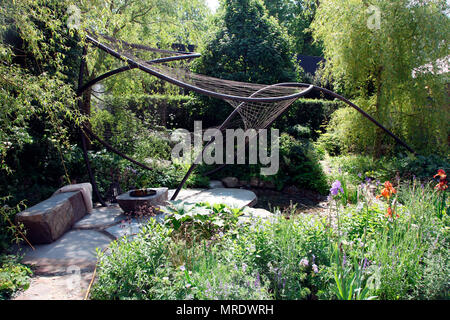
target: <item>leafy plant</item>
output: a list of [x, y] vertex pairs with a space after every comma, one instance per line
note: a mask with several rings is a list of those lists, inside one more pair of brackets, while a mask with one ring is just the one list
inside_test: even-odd
[[228, 205], [218, 204], [211, 205], [207, 203], [186, 204], [180, 200], [174, 201], [163, 209], [167, 214], [165, 218], [166, 225], [173, 229], [172, 236], [183, 239], [189, 242], [203, 240], [209, 240], [221, 233], [227, 232], [237, 224], [239, 216], [243, 215], [243, 210], [238, 208], [230, 208]]
[[376, 298], [376, 296], [369, 296], [369, 288], [366, 284], [366, 280], [364, 279], [363, 270], [357, 262], [353, 262], [353, 265], [347, 262], [345, 256], [342, 258], [339, 246], [336, 243], [334, 247], [333, 257], [336, 267], [334, 274], [335, 286], [333, 290], [338, 300], [372, 300]]
[[20, 264], [17, 260], [17, 256], [7, 255], [2, 255], [0, 258], [0, 300], [10, 298], [12, 294], [19, 290], [24, 290], [28, 289], [30, 282], [30, 277], [32, 273], [31, 269], [27, 266]]

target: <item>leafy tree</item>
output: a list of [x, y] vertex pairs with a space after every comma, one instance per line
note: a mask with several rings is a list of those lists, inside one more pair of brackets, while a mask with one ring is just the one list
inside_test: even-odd
[[[70, 148], [69, 144], [78, 140], [70, 140], [70, 132], [82, 118], [77, 109], [75, 89], [77, 85], [84, 27], [92, 29], [134, 42], [139, 42], [166, 47], [175, 42], [194, 43], [201, 40], [206, 24], [202, 20], [210, 14], [203, 0], [187, 1], [163, 0], [151, 1], [114, 0], [110, 1], [92, 0], [75, 1], [71, 0], [1, 0], [0, 13], [0, 142], [0, 158], [1, 190], [0, 195], [15, 194], [20, 201], [19, 191], [27, 190], [34, 185], [49, 185], [56, 187], [65, 182], [59, 178], [68, 175], [61, 163], [64, 152]], [[122, 64], [98, 50], [89, 50], [88, 66], [86, 80]], [[140, 73], [141, 78], [118, 77], [105, 82], [106, 89], [116, 95], [137, 90], [145, 91], [142, 83], [150, 80]], [[69, 28], [68, 21], [75, 12], [79, 9], [79, 30]], [[88, 108], [90, 94], [85, 96]]]
[[[448, 74], [439, 74], [435, 72], [418, 73], [413, 77], [413, 70], [430, 62], [437, 71], [437, 61], [448, 56], [448, 35], [450, 31], [449, 17], [444, 13], [450, 8], [444, 0], [422, 1], [400, 0], [396, 1], [380, 0], [367, 1], [345, 0], [323, 0], [320, 4], [312, 27], [315, 38], [323, 42], [325, 56], [327, 60], [326, 71], [329, 77], [340, 80], [335, 82], [345, 93], [354, 97], [357, 103], [382, 123], [413, 146], [418, 152], [445, 152], [447, 145], [449, 113], [447, 91]], [[394, 142], [384, 135], [382, 131], [368, 124], [363, 118], [352, 111], [340, 111], [337, 116], [335, 129], [341, 131], [341, 137], [349, 148], [356, 151], [372, 150], [376, 156], [393, 150]], [[345, 129], [339, 128], [340, 124], [345, 124]]]
[[[195, 67], [196, 72], [224, 79], [247, 82], [270, 84], [297, 80], [298, 74], [294, 61], [287, 35], [274, 18], [269, 16], [262, 0], [227, 0], [222, 3], [218, 28], [210, 41], [206, 44], [201, 56]], [[226, 117], [230, 110], [225, 103], [207, 98], [200, 98], [205, 100], [206, 107], [203, 120], [214, 126]]]
[[319, 4], [319, 0], [265, 0], [266, 7], [269, 11], [270, 15], [276, 18], [282, 26], [286, 28], [293, 44], [295, 53], [316, 56], [321, 56], [323, 53], [320, 43], [315, 43], [309, 28], [314, 18], [316, 10]]

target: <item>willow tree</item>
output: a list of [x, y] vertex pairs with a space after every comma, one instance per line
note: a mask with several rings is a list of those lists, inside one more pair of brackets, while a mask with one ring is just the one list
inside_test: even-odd
[[[339, 80], [347, 93], [355, 98], [357, 102], [395, 133], [402, 137], [419, 151], [423, 153], [445, 151], [447, 145], [449, 114], [447, 89], [448, 75], [439, 71], [439, 61], [444, 58], [448, 62], [450, 25], [447, 14], [449, 7], [444, 0], [415, 1], [407, 0], [376, 0], [370, 1], [348, 0], [322, 0], [318, 9], [312, 26], [314, 37], [323, 43], [325, 56], [327, 60], [326, 69], [328, 76]], [[356, 114], [347, 110], [340, 110], [335, 120], [336, 128], [347, 145], [359, 146], [356, 150], [372, 149], [377, 157], [392, 149], [392, 141], [384, 139], [382, 132], [368, 125]], [[419, 68], [427, 64], [434, 67], [427, 72], [415, 72]]]
[[[169, 49], [173, 43], [200, 45], [207, 31], [207, 23], [210, 12], [204, 0], [112, 0], [108, 1], [100, 0], [81, 0], [77, 5], [81, 13], [79, 32], [83, 33], [84, 28], [101, 32], [130, 43], [140, 43], [155, 47]], [[103, 83], [107, 91], [116, 96], [123, 96], [131, 92], [135, 94], [152, 93], [148, 88], [153, 88], [165, 92], [179, 90], [144, 73], [135, 70], [111, 78]], [[86, 80], [92, 79], [106, 71], [121, 65], [116, 59], [101, 51], [94, 49], [89, 49], [87, 73]], [[92, 92], [87, 92], [85, 96], [90, 96]]]

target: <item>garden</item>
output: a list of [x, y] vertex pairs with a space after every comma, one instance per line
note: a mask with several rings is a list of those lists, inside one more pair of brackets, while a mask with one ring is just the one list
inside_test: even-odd
[[[192, 202], [169, 198], [160, 208], [164, 218], [156, 220], [154, 210], [144, 210], [120, 222], [121, 231], [132, 230], [132, 221], [139, 221], [141, 229], [130, 236], [118, 237], [96, 251], [92, 270], [80, 272], [90, 278], [79, 297], [92, 300], [449, 300], [449, 263], [450, 227], [447, 175], [450, 171], [449, 134], [448, 36], [450, 32], [449, 5], [443, 0], [424, 1], [278, 0], [168, 0], [108, 1], [4, 0], [0, 7], [0, 300], [24, 299], [44, 276], [37, 266], [24, 262], [26, 250], [44, 245], [30, 241], [32, 234], [18, 219], [20, 213], [54, 196], [62, 186], [91, 182], [93, 210], [117, 206], [117, 196], [130, 190], [165, 188], [175, 190], [183, 180], [182, 191], [209, 190], [218, 182], [224, 189], [251, 192], [257, 200], [244, 208], [213, 200]], [[278, 154], [279, 168], [275, 174], [262, 175], [263, 163], [250, 163], [250, 147], [244, 146], [244, 163], [223, 165], [200, 163], [191, 171], [191, 164], [172, 157], [184, 131], [195, 138], [195, 122], [201, 120], [204, 128], [279, 129], [278, 139], [265, 151]], [[303, 89], [273, 88], [259, 98], [262, 84], [301, 84]], [[164, 70], [192, 86], [180, 86], [156, 75]], [[265, 216], [248, 216], [248, 209], [265, 211]], [[226, 123], [234, 110], [240, 122]], [[308, 73], [313, 56], [321, 61]], [[184, 158], [196, 159], [195, 147]], [[296, 96], [291, 102], [281, 95]], [[148, 67], [156, 74], [142, 72]], [[50, 275], [60, 277], [60, 270]]]

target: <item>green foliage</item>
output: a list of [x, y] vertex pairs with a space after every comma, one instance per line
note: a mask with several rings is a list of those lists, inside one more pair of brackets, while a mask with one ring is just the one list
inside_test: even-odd
[[307, 139], [297, 139], [285, 133], [282, 133], [279, 142], [279, 170], [275, 175], [264, 176], [260, 175], [261, 165], [229, 165], [222, 170], [211, 176], [211, 179], [217, 178], [220, 179], [229, 176], [239, 177], [239, 179], [249, 181], [252, 177], [256, 176], [262, 180], [273, 183], [277, 189], [281, 190], [285, 187], [294, 186], [305, 189], [326, 193], [328, 187], [326, 179], [319, 161], [319, 156], [316, 151], [312, 142]]
[[[204, 227], [190, 228], [189, 237], [203, 239], [196, 242], [186, 241], [186, 238], [174, 236], [183, 224], [202, 223], [208, 219], [198, 209], [206, 209], [211, 212], [211, 219], [228, 210], [223, 206], [199, 206], [192, 212], [183, 207], [174, 208], [168, 224], [159, 224], [153, 221], [132, 241], [124, 240], [114, 243], [111, 254], [101, 255], [98, 281], [94, 286], [92, 299], [236, 299], [375, 299], [448, 299], [448, 222], [448, 214], [438, 219], [432, 202], [438, 195], [428, 187], [422, 188], [412, 184], [398, 187], [398, 203], [395, 209], [399, 216], [392, 218], [385, 217], [383, 204], [370, 204], [371, 198], [363, 198], [361, 204], [356, 207], [349, 205], [331, 209], [329, 218], [306, 215], [293, 216], [288, 220], [279, 215], [267, 220], [252, 219], [231, 224], [226, 232], [204, 237]], [[174, 215], [179, 215], [175, 224]]]
[[99, 252], [100, 263], [98, 267], [98, 273], [97, 284], [93, 288], [92, 294], [91, 298], [96, 299], [106, 295], [106, 299], [129, 299], [158, 298], [153, 296], [155, 293], [152, 289], [154, 282], [159, 283], [161, 274], [169, 274], [164, 269], [168, 270], [169, 266], [166, 254], [169, 248], [170, 241], [169, 234], [169, 230], [151, 219], [151, 222], [145, 227], [140, 235], [133, 241], [115, 241], [110, 246], [110, 253], [107, 255]]
[[21, 264], [17, 261], [17, 257], [9, 255], [0, 255], [0, 300], [5, 300], [10, 298], [12, 294], [19, 290], [24, 290], [28, 289], [30, 282], [30, 276], [33, 274], [30, 268], [26, 266]]
[[334, 248], [333, 257], [335, 261], [336, 270], [334, 272], [335, 285], [333, 289], [335, 295], [338, 300], [372, 300], [376, 298], [376, 296], [368, 296], [369, 288], [367, 285], [367, 279], [364, 279], [364, 270], [357, 262], [350, 263], [341, 256], [339, 247], [335, 244]]
[[326, 132], [321, 135], [320, 136], [315, 144], [315, 145], [322, 156], [326, 154], [330, 156], [337, 156], [341, 154], [342, 144], [339, 139], [339, 136], [333, 132]]
[[282, 134], [280, 137], [280, 167], [279, 172], [275, 175], [270, 177], [279, 187], [293, 185], [318, 191], [323, 193], [327, 188], [327, 184], [320, 164], [318, 161], [318, 157], [311, 142], [307, 140], [297, 140], [286, 134]]
[[236, 208], [232, 208], [228, 206], [220, 204], [211, 205], [207, 203], [198, 203], [194, 205], [185, 204], [181, 200], [171, 202], [168, 206], [164, 207], [163, 211], [168, 214], [165, 217], [165, 224], [173, 229], [172, 236], [177, 239], [182, 239], [187, 242], [191, 243], [194, 241], [211, 240], [213, 237], [228, 231], [236, 226], [239, 216], [243, 215], [242, 209]]
[[152, 220], [133, 241], [116, 241], [111, 246], [111, 254], [100, 254], [100, 263], [98, 267], [98, 279], [94, 285], [91, 294], [91, 299], [208, 299], [212, 298], [231, 299], [267, 299], [269, 295], [262, 284], [254, 285], [255, 277], [251, 274], [249, 269], [236, 272], [228, 272], [237, 261], [231, 261], [221, 258], [221, 251], [217, 248], [208, 247], [204, 244], [189, 248], [180, 243], [173, 240], [170, 229]]
[[[312, 26], [315, 39], [323, 41], [325, 58], [327, 59], [326, 69], [330, 78], [340, 81], [334, 84], [348, 95], [355, 97], [355, 102], [394, 133], [412, 145], [417, 151], [425, 154], [432, 153], [445, 153], [449, 132], [448, 124], [449, 115], [447, 85], [448, 77], [445, 73], [419, 72], [413, 77], [413, 70], [430, 63], [436, 68], [437, 61], [448, 56], [448, 39], [447, 35], [450, 31], [450, 21], [447, 15], [449, 5], [443, 0], [411, 3], [407, 0], [395, 1], [381, 0], [366, 2], [348, 0], [332, 1], [321, 1]], [[394, 141], [386, 136], [354, 111], [339, 112], [334, 129], [340, 132], [339, 136], [347, 147], [359, 146], [358, 151], [373, 152], [377, 156], [393, 152]], [[377, 12], [381, 13], [378, 26], [376, 17]], [[369, 5], [375, 6], [376, 10], [369, 10]]]
[[298, 99], [291, 105], [284, 115], [275, 122], [273, 126], [274, 127], [287, 132], [288, 128], [298, 125], [310, 128], [311, 132], [311, 138], [317, 138], [323, 126], [329, 122], [334, 111], [335, 111], [343, 105], [337, 101], [305, 99]]
[[[23, 146], [34, 142], [43, 136], [42, 132], [46, 130], [46, 134], [60, 143], [64, 142], [67, 137], [68, 130], [63, 128], [63, 120], [78, 122], [80, 118], [78, 114], [74, 109], [75, 95], [71, 86], [73, 78], [69, 68], [73, 66], [73, 55], [69, 46], [76, 46], [66, 26], [62, 23], [66, 2], [49, 1], [44, 5], [39, 5], [37, 1], [28, 0], [24, 1], [4, 1], [0, 10], [1, 25], [0, 30], [0, 55], [3, 62], [0, 67], [0, 81], [2, 89], [0, 96], [0, 135], [0, 170], [13, 171], [11, 158], [17, 159], [18, 154]], [[37, 122], [36, 118], [41, 121], [42, 131], [37, 137], [30, 127]]]
[[23, 240], [22, 236], [25, 232], [22, 224], [19, 225], [14, 222], [14, 218], [16, 214], [22, 210], [24, 206], [23, 201], [14, 207], [9, 207], [6, 203], [9, 197], [4, 197], [0, 199], [0, 254], [6, 251], [10, 246], [13, 243], [19, 244]]
[[[220, 16], [217, 20], [218, 25], [215, 33], [206, 44], [202, 52], [202, 57], [195, 61], [194, 70], [198, 73], [223, 79], [245, 82], [267, 84], [294, 81], [298, 78], [298, 68], [293, 60], [290, 44], [284, 29], [280, 27], [276, 20], [269, 16], [262, 0], [225, 0], [222, 5]], [[204, 97], [197, 97], [210, 115], [210, 120], [206, 125], [218, 125], [229, 115], [231, 108], [227, 103]]]
[[196, 67], [196, 72], [225, 79], [248, 82], [263, 83], [274, 83], [296, 80], [295, 68], [291, 56], [291, 50], [282, 30], [274, 19], [269, 18], [267, 11], [263, 3], [258, 0], [247, 0], [243, 1], [225, 0], [223, 18], [221, 29], [207, 45]]
[[270, 15], [274, 17], [279, 21], [280, 25], [286, 28], [289, 36], [294, 46], [294, 51], [299, 54], [317, 56], [321, 56], [323, 55], [321, 44], [315, 43], [311, 33], [310, 26], [314, 18], [318, 5], [318, 1], [314, 0], [303, 0], [299, 1], [281, 0], [265, 0], [264, 2], [268, 10]]
[[344, 174], [349, 182], [356, 185], [364, 181], [368, 177], [374, 180], [385, 181], [399, 178], [408, 179], [416, 178], [425, 182], [430, 180], [436, 173], [437, 169], [443, 169], [447, 172], [450, 167], [450, 159], [440, 157], [435, 155], [431, 155], [427, 157], [423, 156], [412, 156], [400, 155], [397, 157], [383, 157], [379, 159], [375, 159], [371, 156], [353, 155], [344, 155], [336, 157], [330, 157], [328, 160], [333, 175], [339, 175]]

